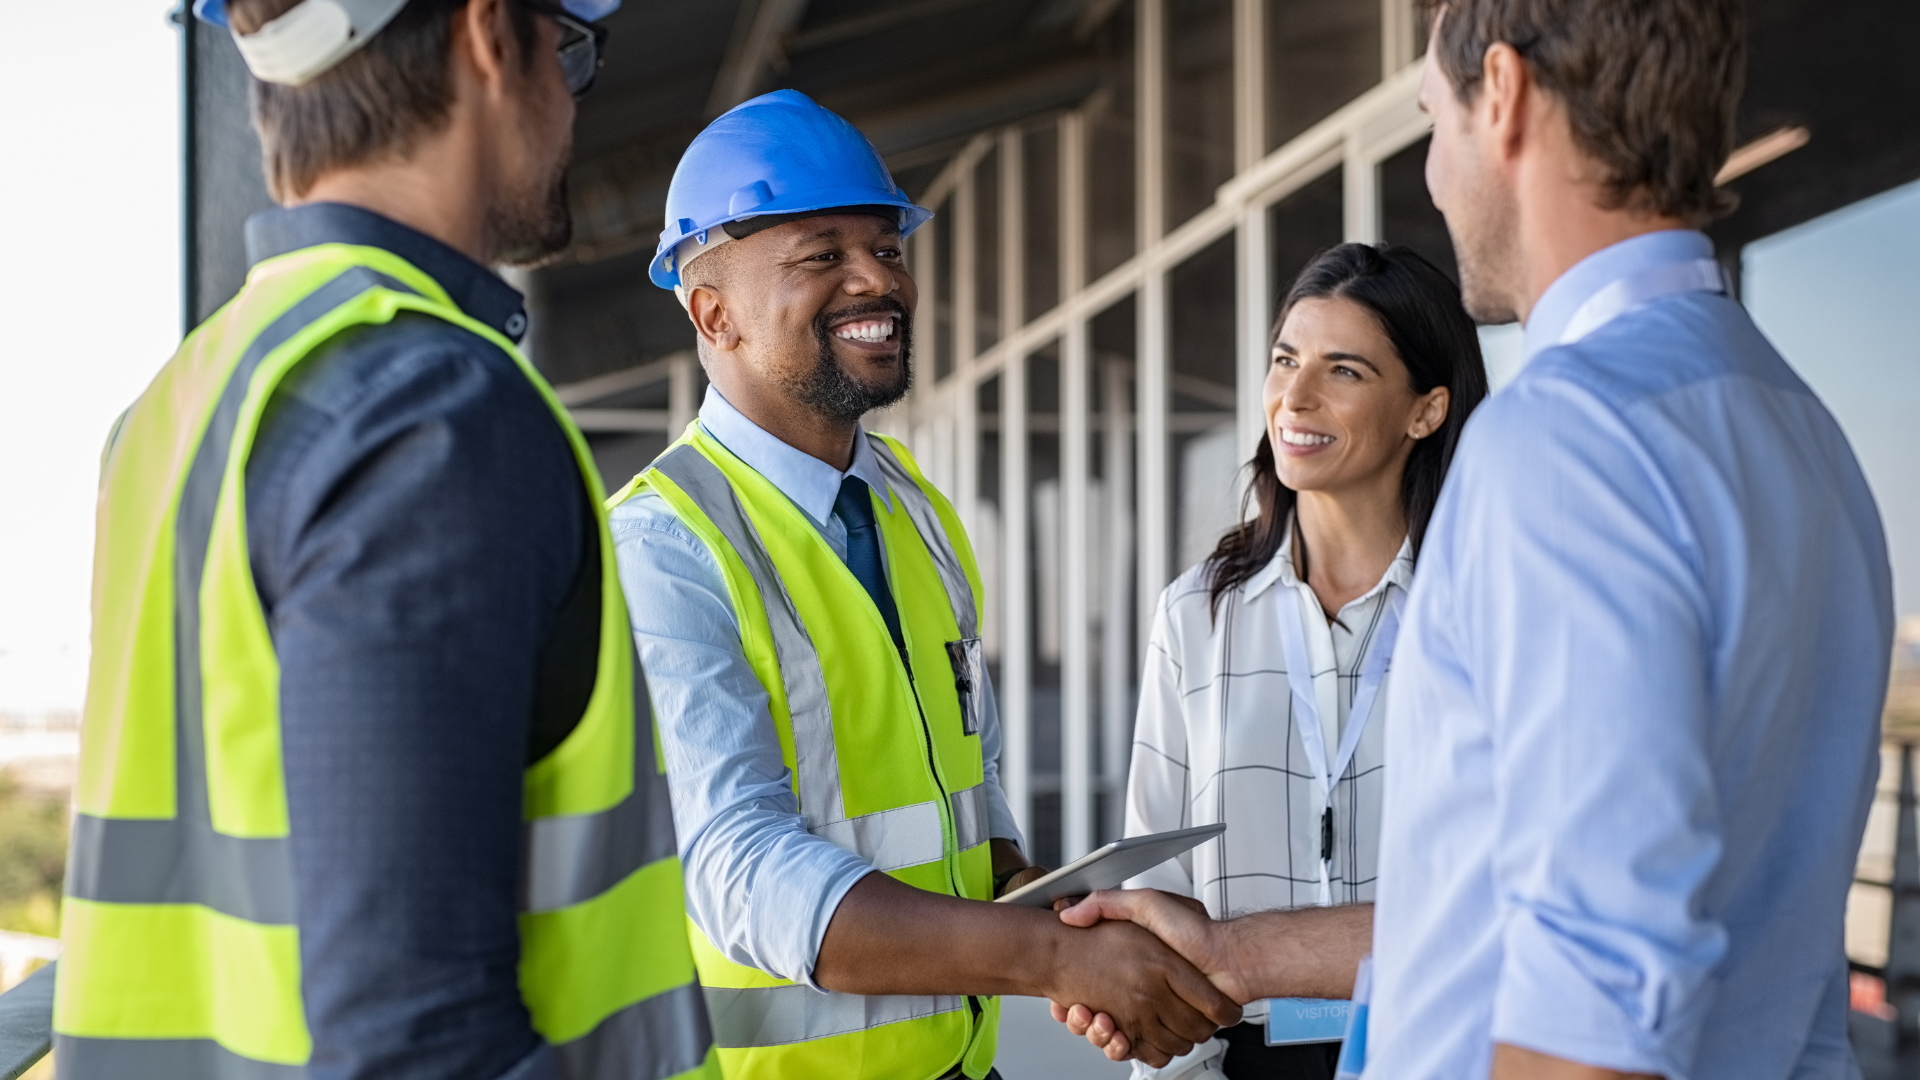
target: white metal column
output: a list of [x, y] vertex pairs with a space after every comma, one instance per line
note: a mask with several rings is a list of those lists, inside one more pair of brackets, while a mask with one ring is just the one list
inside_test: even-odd
[[1022, 133], [1016, 126], [1002, 130], [999, 143], [1000, 203], [1000, 325], [1002, 337], [1012, 337], [1024, 323], [1026, 223]]
[[684, 352], [675, 357], [669, 370], [669, 401], [668, 438], [678, 439], [697, 414], [696, 380], [697, 360], [693, 354]]
[[1266, 134], [1265, 126], [1265, 9], [1267, 0], [1234, 0], [1235, 43], [1234, 48], [1235, 82], [1235, 173], [1240, 173], [1255, 164], [1264, 154]]
[[[1092, 849], [1095, 842], [1092, 727], [1091, 610], [1087, 556], [1092, 550], [1092, 531], [1088, 520], [1091, 446], [1089, 340], [1087, 320], [1078, 318], [1068, 322], [1062, 343], [1060, 426], [1062, 486], [1062, 651], [1063, 859], [1072, 860]], [[1085, 202], [1084, 125], [1078, 112], [1063, 116], [1057, 128], [1059, 196], [1060, 296], [1070, 296], [1080, 288], [1084, 274]]]
[[[1002, 619], [1004, 647], [1000, 699], [1004, 704], [1006, 757], [1019, 786], [1006, 789], [1023, 833], [1031, 834], [1033, 823], [1032, 790], [1032, 560], [1030, 556], [1030, 500], [1027, 374], [1024, 352], [1009, 353], [1002, 368], [1001, 423], [1001, 503], [1003, 527], [1001, 564], [1007, 593]], [[999, 320], [1001, 340], [1015, 337], [1021, 324], [1024, 295], [1024, 197], [1021, 135], [1017, 128], [1002, 129], [999, 139]]]
[[[952, 266], [954, 384], [951, 389], [959, 409], [956, 419], [957, 431], [955, 501], [969, 534], [977, 536], [982, 526], [978, 505], [979, 434], [976, 385], [972, 376], [972, 358], [975, 352], [975, 243], [976, 215], [971, 164], [961, 161], [951, 198], [954, 217], [951, 233], [954, 247]], [[988, 604], [999, 604], [999, 597], [989, 597]]]
[[1266, 208], [1257, 206], [1243, 209], [1236, 237], [1237, 268], [1236, 401], [1237, 444], [1242, 461], [1251, 457], [1265, 428], [1263, 400], [1264, 384], [1269, 360], [1267, 344], [1271, 301], [1269, 238]]
[[[1262, 394], [1267, 359], [1266, 336], [1270, 301], [1268, 233], [1264, 208], [1250, 205], [1242, 210], [1237, 228], [1236, 309], [1236, 443], [1242, 461], [1250, 457], [1263, 429]], [[1250, 168], [1265, 154], [1266, 61], [1266, 0], [1235, 0], [1236, 34], [1235, 48], [1236, 174]]]
[[[1168, 295], [1165, 270], [1154, 262], [1148, 261], [1137, 299], [1137, 412], [1139, 479], [1137, 500], [1139, 545], [1138, 596], [1141, 628], [1150, 626], [1154, 604], [1169, 577], [1170, 544]], [[1164, 117], [1165, 59], [1164, 10], [1163, 0], [1139, 0], [1137, 132], [1140, 247], [1143, 252], [1159, 245], [1164, 227]]]
[[1137, 662], [1127, 630], [1132, 614], [1129, 603], [1134, 574], [1131, 564], [1136, 532], [1132, 454], [1133, 420], [1128, 400], [1132, 389], [1131, 373], [1119, 361], [1102, 364], [1104, 415], [1104, 476], [1107, 492], [1103, 542], [1107, 547], [1101, 644], [1102, 776], [1110, 800], [1106, 834], [1117, 837], [1123, 828], [1122, 795], [1130, 764], [1133, 703], [1131, 689]]
[[1382, 6], [1382, 63], [1381, 72], [1383, 80], [1417, 58], [1420, 43], [1418, 39], [1419, 27], [1413, 0], [1381, 0]]
[[1345, 239], [1350, 242], [1375, 243], [1380, 240], [1380, 215], [1377, 160], [1369, 154], [1358, 131], [1350, 131], [1346, 137], [1343, 161], [1343, 219]]
[[1031, 606], [1030, 579], [1026, 357], [1022, 353], [1009, 354], [1001, 371], [1000, 415], [1001, 569], [1004, 593], [1002, 599], [1002, 684], [999, 689], [1003, 726], [1003, 787], [1021, 829], [1032, 844]]

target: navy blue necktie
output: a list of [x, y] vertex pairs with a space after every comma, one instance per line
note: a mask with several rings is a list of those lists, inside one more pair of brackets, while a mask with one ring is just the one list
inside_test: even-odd
[[878, 532], [872, 506], [869, 484], [850, 474], [843, 481], [833, 511], [847, 529], [846, 564], [872, 600], [882, 616], [897, 650], [905, 650], [897, 610], [888, 586], [882, 561]]

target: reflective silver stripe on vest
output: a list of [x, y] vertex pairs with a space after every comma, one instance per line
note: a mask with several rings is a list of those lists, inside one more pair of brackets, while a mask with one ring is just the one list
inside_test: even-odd
[[658, 1080], [679, 1075], [700, 1066], [714, 1043], [699, 985], [690, 983], [636, 1003], [608, 1017], [586, 1036], [556, 1046], [566, 1080]]
[[653, 466], [676, 484], [707, 515], [750, 572], [767, 616], [791, 718], [801, 810], [811, 830], [846, 819], [829, 702], [820, 658], [767, 551], [723, 472], [690, 444], [681, 444], [660, 457]]
[[803, 985], [741, 989], [705, 987], [704, 992], [717, 1047], [744, 1048], [788, 1045], [961, 1010], [966, 1006], [964, 996], [868, 996], [817, 991]]
[[[128, 819], [76, 814], [65, 889], [68, 895], [94, 901], [148, 904], [199, 904], [250, 922], [285, 925], [294, 922], [291, 862], [286, 838], [242, 838], [213, 831], [208, 798], [200, 645], [200, 593], [214, 519], [240, 413], [259, 363], [300, 331], [371, 288], [382, 288], [412, 294], [416, 291], [372, 269], [357, 267], [342, 272], [275, 319], [249, 344], [223, 388], [190, 465], [177, 508], [174, 539], [175, 815], [172, 819]], [[165, 1043], [137, 1042], [141, 1046], [193, 1046], [192, 1040]], [[242, 1073], [194, 1071], [182, 1075], [228, 1077]], [[157, 1070], [134, 1070], [142, 1075], [170, 1075]]]
[[209, 1039], [103, 1039], [54, 1034], [53, 1045], [60, 1080], [281, 1080], [305, 1080], [309, 1073], [305, 1067], [264, 1062], [240, 1056]]
[[982, 783], [954, 793], [950, 797], [958, 850], [963, 851], [990, 840], [990, 822], [988, 812], [988, 795], [986, 785]]
[[595, 813], [535, 818], [525, 826], [522, 911], [533, 912], [554, 911], [589, 900], [613, 887], [643, 866], [678, 854], [667, 778], [657, 771], [652, 734], [651, 708], [638, 655], [634, 656], [634, 755], [632, 791], [617, 806]]
[[[883, 870], [941, 860], [945, 853], [937, 802], [928, 802], [846, 819], [830, 710], [820, 659], [778, 572], [726, 476], [692, 445], [680, 444], [653, 464], [702, 510], [750, 572], [767, 617], [791, 714], [801, 808], [810, 830]], [[785, 1045], [963, 1009], [965, 999], [957, 996], [864, 996], [816, 991], [802, 985], [765, 988], [704, 990], [717, 1046], [732, 1048]]]
[[869, 442], [895, 496], [903, 502], [940, 575], [962, 638], [979, 637], [979, 618], [972, 589], [958, 555], [932, 503], [884, 439], [869, 435]]
[[880, 872], [940, 861], [944, 856], [944, 844], [937, 802], [927, 801], [809, 828], [811, 833], [859, 856]]

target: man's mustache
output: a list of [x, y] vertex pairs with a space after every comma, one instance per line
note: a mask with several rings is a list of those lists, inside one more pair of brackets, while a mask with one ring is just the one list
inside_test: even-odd
[[865, 300], [834, 310], [821, 313], [816, 319], [816, 328], [823, 337], [827, 336], [829, 328], [836, 323], [848, 319], [880, 314], [894, 314], [898, 316], [903, 328], [911, 318], [911, 314], [902, 302], [890, 296]]

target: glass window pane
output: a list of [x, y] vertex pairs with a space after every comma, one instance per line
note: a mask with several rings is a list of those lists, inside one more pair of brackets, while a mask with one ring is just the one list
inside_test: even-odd
[[[931, 321], [934, 376], [936, 381], [945, 379], [955, 368], [955, 351], [953, 338], [955, 327], [954, 295], [955, 233], [953, 222], [953, 199], [949, 198], [937, 208], [933, 220], [915, 234], [916, 241], [924, 234], [933, 249], [929, 262], [933, 268]], [[929, 283], [920, 282], [924, 296]]]
[[1024, 135], [1022, 152], [1024, 221], [1022, 229], [1025, 249], [1023, 320], [1029, 321], [1053, 308], [1060, 299], [1060, 219], [1059, 126], [1050, 123]]
[[973, 347], [976, 353], [984, 351], [998, 341], [1001, 335], [1000, 314], [1000, 244], [1001, 214], [999, 157], [997, 147], [985, 155], [975, 167], [973, 175], [974, 207], [974, 238], [975, 336]]
[[1314, 256], [1340, 243], [1343, 238], [1343, 170], [1337, 166], [1271, 206], [1268, 214], [1269, 228], [1270, 278], [1274, 301], [1270, 309], [1277, 315], [1279, 306], [1299, 273]]
[[1042, 865], [1059, 866], [1062, 860], [1062, 748], [1061, 744], [1063, 604], [1063, 528], [1059, 408], [1061, 399], [1059, 347], [1057, 341], [1029, 355], [1026, 362], [1028, 406], [1029, 562], [1030, 720], [1033, 806], [1032, 857]]
[[1103, 84], [1086, 106], [1087, 139], [1086, 194], [1087, 213], [1086, 250], [1088, 280], [1095, 280], [1125, 262], [1136, 251], [1136, 192], [1134, 3], [1130, 0], [1120, 5], [1093, 39], [1103, 68]]
[[1235, 235], [1230, 232], [1170, 272], [1169, 291], [1172, 503], [1170, 525], [1176, 572], [1197, 563], [1211, 553], [1220, 535], [1239, 518], [1235, 478], [1240, 463], [1236, 445], [1235, 314]]
[[1095, 841], [1101, 845], [1122, 836], [1125, 783], [1129, 766], [1137, 692], [1135, 575], [1136, 571], [1134, 500], [1136, 465], [1134, 401], [1137, 320], [1135, 299], [1130, 295], [1094, 317], [1090, 324], [1090, 480], [1088, 498], [1090, 550], [1089, 583], [1095, 758], [1097, 765]]
[[1215, 190], [1234, 173], [1233, 42], [1233, 0], [1166, 0], [1166, 72], [1165, 137], [1166, 226], [1170, 231], [1213, 202]]
[[1409, 246], [1428, 259], [1457, 282], [1458, 274], [1452, 243], [1446, 228], [1445, 219], [1433, 204], [1426, 186], [1424, 167], [1430, 138], [1423, 138], [1383, 161], [1379, 167], [1379, 185], [1381, 208], [1381, 234], [1385, 241]]
[[1267, 0], [1265, 14], [1267, 32], [1266, 149], [1278, 148], [1378, 82], [1381, 77], [1381, 4], [1366, 0]]
[[[1913, 301], [1920, 289], [1920, 183], [1912, 183], [1745, 246], [1741, 262], [1742, 300], [1761, 329], [1838, 420], [1860, 464], [1880, 511], [1893, 573], [1897, 626], [1884, 726], [1890, 741], [1920, 738], [1920, 485], [1913, 480], [1920, 442], [1920, 314]], [[1898, 823], [1899, 756], [1890, 748], [1883, 752], [1880, 786], [1858, 857], [1858, 877], [1884, 883], [1892, 878]], [[1846, 949], [1851, 959], [1878, 967], [1886, 962], [1894, 898], [1883, 888], [1855, 885], [1846, 921]]]

